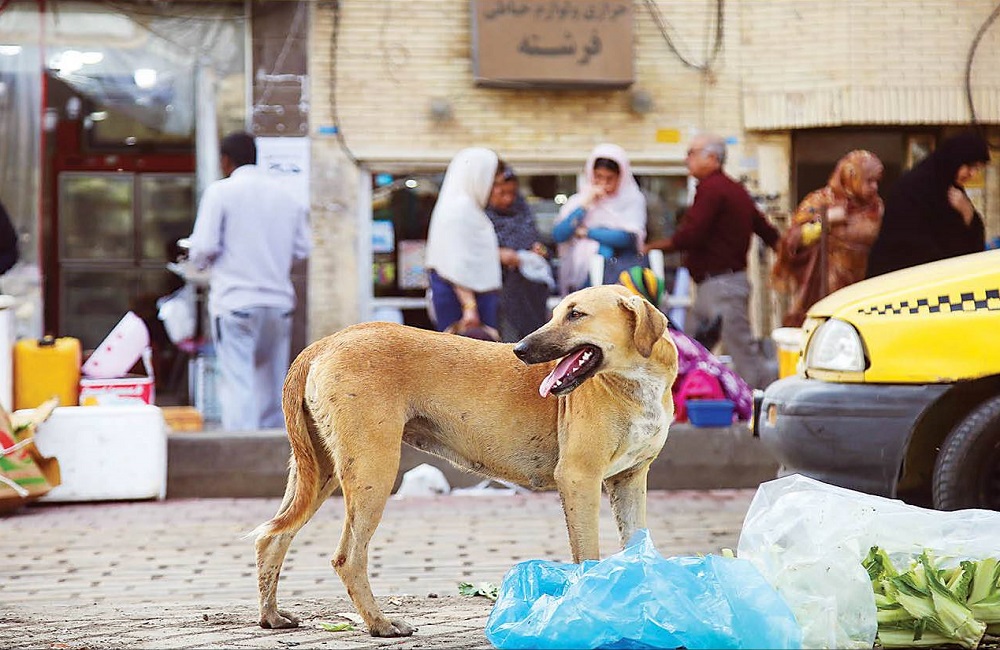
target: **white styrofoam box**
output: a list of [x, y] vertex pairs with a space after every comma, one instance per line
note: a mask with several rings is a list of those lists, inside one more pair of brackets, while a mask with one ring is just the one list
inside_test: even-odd
[[42, 497], [40, 501], [80, 501], [165, 498], [167, 478], [167, 428], [160, 409], [154, 405], [139, 404], [135, 405], [57, 407], [36, 430], [35, 443], [41, 454], [57, 458], [61, 472], [61, 484]]
[[12, 407], [13, 373], [13, 349], [15, 341], [15, 326], [14, 309], [16, 305], [16, 301], [14, 297], [7, 295], [0, 295], [0, 406], [9, 411]]

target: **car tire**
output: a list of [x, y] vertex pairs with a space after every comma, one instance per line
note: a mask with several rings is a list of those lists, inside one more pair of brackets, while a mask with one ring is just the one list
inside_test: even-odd
[[1000, 395], [987, 400], [970, 412], [948, 435], [943, 442], [935, 464], [933, 479], [933, 506], [940, 510], [954, 510], [968, 508], [1000, 509]]

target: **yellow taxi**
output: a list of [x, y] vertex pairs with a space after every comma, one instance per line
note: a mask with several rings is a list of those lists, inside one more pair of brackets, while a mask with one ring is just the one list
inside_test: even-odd
[[1000, 510], [1000, 250], [991, 250], [905, 269], [857, 283], [828, 296], [810, 308], [802, 333], [803, 344], [795, 375], [773, 382], [755, 402], [755, 432], [780, 462], [782, 474], [799, 473], [840, 486], [948, 510], [971, 507]]

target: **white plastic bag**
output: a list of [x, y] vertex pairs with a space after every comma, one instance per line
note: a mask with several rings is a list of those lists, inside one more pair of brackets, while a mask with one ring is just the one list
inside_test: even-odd
[[878, 545], [887, 551], [896, 566], [905, 567], [926, 548], [946, 567], [955, 566], [960, 560], [996, 557], [1000, 543], [1000, 513], [986, 510], [936, 511], [909, 505], [903, 502], [843, 489], [795, 474], [762, 484], [750, 505], [740, 534], [737, 557], [751, 561], [786, 600], [803, 629], [803, 648], [872, 648], [877, 630], [876, 611], [870, 580], [861, 563], [871, 546]]
[[195, 295], [191, 285], [187, 284], [174, 292], [157, 300], [158, 312], [158, 317], [162, 322], [169, 338], [175, 345], [194, 336], [196, 328], [196, 318]]
[[446, 477], [440, 469], [432, 465], [424, 463], [419, 465], [404, 473], [399, 487], [396, 493], [396, 498], [413, 497], [423, 497], [449, 493], [451, 489]]

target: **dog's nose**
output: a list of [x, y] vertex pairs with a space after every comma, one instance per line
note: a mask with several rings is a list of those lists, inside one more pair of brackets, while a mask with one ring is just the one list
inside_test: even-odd
[[525, 340], [522, 339], [521, 341], [517, 343], [513, 349], [514, 354], [521, 360], [527, 364], [527, 358], [529, 354], [529, 347]]

